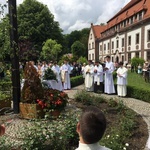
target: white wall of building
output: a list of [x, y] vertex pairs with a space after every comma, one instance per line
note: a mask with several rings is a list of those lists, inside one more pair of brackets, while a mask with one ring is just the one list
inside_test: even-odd
[[[131, 46], [130, 44], [131, 48], [130, 51], [135, 51], [136, 49], [136, 45], [137, 47], [136, 42], [136, 34], [139, 34], [139, 42], [138, 47], [139, 45], [139, 50], [141, 50], [141, 28], [138, 28], [138, 29], [130, 31], [127, 33], [127, 48], [129, 44], [128, 41], [128, 37], [131, 36]], [[128, 51], [128, 48], [127, 49]]]
[[[145, 35], [144, 40], [145, 38], [144, 43], [144, 49], [149, 49], [147, 46], [148, 41], [147, 37], [147, 33], [149, 29], [150, 31], [150, 25], [146, 25], [148, 26], [145, 26]], [[145, 58], [145, 57], [144, 56], [144, 58]]]
[[94, 60], [95, 58], [95, 39], [94, 34], [92, 28], [90, 31], [88, 42], [88, 60]]

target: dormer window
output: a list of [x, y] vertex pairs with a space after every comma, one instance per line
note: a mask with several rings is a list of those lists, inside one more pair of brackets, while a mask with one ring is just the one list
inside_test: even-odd
[[132, 25], [133, 23], [133, 17], [131, 17], [130, 22]]
[[139, 20], [142, 20], [142, 12], [140, 12], [139, 15]]

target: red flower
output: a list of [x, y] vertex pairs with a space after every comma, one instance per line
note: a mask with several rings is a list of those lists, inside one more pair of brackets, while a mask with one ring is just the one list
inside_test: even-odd
[[40, 105], [42, 109], [47, 105], [41, 100], [37, 99], [38, 104]]

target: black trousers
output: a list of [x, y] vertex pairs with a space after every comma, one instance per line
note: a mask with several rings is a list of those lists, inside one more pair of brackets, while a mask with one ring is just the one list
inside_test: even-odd
[[97, 92], [104, 93], [104, 86], [103, 82], [100, 82], [100, 86], [99, 84], [98, 86], [96, 81], [94, 84], [94, 92], [97, 93]]

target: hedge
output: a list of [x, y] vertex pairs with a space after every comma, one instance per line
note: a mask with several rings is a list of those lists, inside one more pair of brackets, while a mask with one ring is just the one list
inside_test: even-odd
[[127, 96], [133, 98], [138, 99], [143, 101], [148, 102], [150, 103], [150, 90], [146, 89], [148, 90], [144, 89], [140, 88], [141, 87], [129, 86], [128, 84], [127, 89]]
[[82, 75], [80, 76], [71, 77], [71, 87], [74, 87], [80, 85], [84, 83], [84, 79]]

